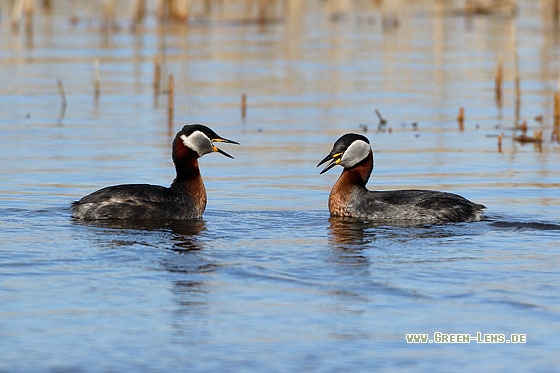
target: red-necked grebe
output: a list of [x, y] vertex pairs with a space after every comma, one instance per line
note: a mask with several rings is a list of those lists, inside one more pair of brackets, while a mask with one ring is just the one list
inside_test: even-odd
[[369, 191], [366, 186], [372, 172], [374, 163], [372, 150], [368, 139], [364, 135], [348, 133], [337, 139], [330, 153], [316, 166], [329, 162], [321, 172], [321, 174], [340, 164], [344, 169], [341, 175], [332, 188], [329, 198], [329, 208], [331, 216], [363, 218], [376, 221], [418, 224], [437, 224], [451, 222], [468, 222], [481, 220], [485, 206], [471, 202], [463, 197], [452, 193], [428, 190]]
[[174, 138], [172, 145], [172, 157], [176, 170], [176, 178], [169, 187], [145, 184], [130, 184], [111, 186], [96, 191], [82, 198], [72, 204], [73, 217], [77, 219], [89, 220], [112, 219], [160, 219], [177, 220], [200, 219], [206, 207], [207, 199], [205, 187], [199, 170], [198, 159], [207, 153], [218, 152], [230, 158], [234, 158], [215, 146], [213, 142], [220, 142], [238, 144], [237, 142], [223, 138], [207, 127], [200, 124], [191, 124], [183, 127]]

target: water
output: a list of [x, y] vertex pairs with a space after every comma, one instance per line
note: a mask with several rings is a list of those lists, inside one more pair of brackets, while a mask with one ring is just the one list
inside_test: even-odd
[[[1, 12], [0, 57], [4, 83], [0, 89], [0, 342], [2, 371], [265, 371], [378, 371], [466, 369], [552, 371], [560, 367], [557, 338], [560, 328], [560, 273], [559, 144], [550, 140], [552, 129], [552, 95], [557, 86], [560, 46], [547, 3], [522, 2], [517, 17], [498, 15], [465, 18], [429, 5], [374, 5], [364, 1], [336, 10], [323, 1], [278, 3], [270, 12], [280, 21], [261, 24], [246, 21], [241, 0], [215, 9], [206, 17], [198, 7], [189, 25], [171, 25], [159, 30], [152, 12], [137, 34], [129, 32], [130, 9], [118, 7], [115, 30], [104, 34], [97, 9], [60, 1], [49, 16], [38, 9], [32, 34], [11, 31], [7, 11]], [[424, 188], [452, 191], [489, 207], [484, 222], [420, 227], [376, 226], [368, 222], [328, 218], [327, 194], [341, 169], [321, 175], [316, 167], [340, 134], [365, 127], [377, 154], [370, 189]], [[145, 225], [84, 224], [70, 219], [69, 203], [105, 185], [135, 182], [168, 185], [173, 177], [169, 142], [183, 123], [205, 122], [223, 136], [241, 142], [241, 146], [221, 145], [235, 160], [208, 154], [200, 162], [209, 200], [203, 221]], [[525, 344], [406, 344], [406, 333], [439, 333], [527, 335]], [[155, 56], [161, 57], [165, 74], [174, 73], [176, 88], [174, 125], [167, 126], [166, 92], [154, 98], [152, 77]], [[542, 147], [515, 143], [513, 125], [523, 120], [544, 133]], [[506, 61], [502, 107], [494, 101], [493, 77], [499, 52]], [[518, 60], [522, 99], [518, 117], [515, 113], [514, 60]], [[93, 59], [100, 59], [101, 94], [96, 104], [93, 93]], [[56, 81], [62, 80], [69, 106], [62, 111]], [[465, 130], [459, 131], [456, 119], [459, 106], [465, 107]], [[381, 20], [396, 13], [400, 23], [395, 29]], [[241, 94], [248, 96], [247, 118], [241, 118]], [[375, 108], [389, 121], [380, 131]], [[504, 132], [502, 151], [498, 151], [497, 136]]]

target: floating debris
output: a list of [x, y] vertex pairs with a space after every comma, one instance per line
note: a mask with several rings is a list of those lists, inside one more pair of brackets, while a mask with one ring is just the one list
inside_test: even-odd
[[375, 112], [379, 120], [379, 126], [383, 126], [387, 124], [387, 120], [384, 118], [382, 116], [378, 109], [375, 109]]
[[520, 135], [515, 137], [514, 140], [522, 144], [527, 143], [542, 143], [543, 141], [543, 131], [541, 130], [535, 130], [533, 136], [531, 137], [523, 133]]
[[[375, 113], [378, 119], [377, 131], [380, 132], [385, 132], [389, 130], [389, 132], [392, 132], [392, 129], [389, 129], [385, 126], [387, 126], [388, 121], [384, 118], [383, 117], [378, 109], [375, 109]], [[363, 123], [358, 125], [360, 129], [364, 132], [368, 132], [369, 128], [369, 125]], [[407, 125], [403, 123], [403, 126]]]
[[385, 128], [387, 124], [387, 120], [384, 118], [382, 116], [378, 109], [375, 109], [375, 112], [377, 116], [379, 121], [378, 124], [378, 131], [383, 132], [385, 131]]

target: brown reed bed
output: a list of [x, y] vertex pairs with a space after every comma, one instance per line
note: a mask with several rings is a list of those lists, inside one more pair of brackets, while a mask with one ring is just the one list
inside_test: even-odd
[[512, 16], [517, 13], [517, 0], [495, 0], [491, 1], [469, 0], [465, 0], [464, 4], [464, 8], [462, 10], [462, 14], [467, 16], [478, 15], [488, 15], [499, 14]]
[[17, 31], [23, 18], [25, 15], [26, 21], [26, 28], [32, 24], [32, 20], [34, 12], [34, 0], [15, 0], [10, 17], [10, 21], [11, 27], [13, 31]]
[[146, 17], [147, 13], [147, 1], [145, 0], [137, 0], [135, 3], [132, 17], [131, 26], [130, 28], [132, 32], [136, 32], [138, 28], [144, 21]]
[[[160, 22], [187, 22], [194, 14], [203, 19], [206, 17], [210, 19], [229, 7], [234, 3], [221, 0], [157, 0], [156, 13], [150, 14], [147, 9], [147, 0], [133, 0], [131, 13], [128, 19], [131, 23], [131, 31], [135, 31], [147, 17], [157, 17]], [[282, 12], [287, 6], [285, 0], [239, 0], [243, 5], [237, 7], [237, 11], [244, 8], [240, 20], [254, 23], [268, 23], [278, 20], [278, 11]], [[519, 126], [521, 103], [520, 71], [515, 29], [512, 29], [514, 53], [511, 60], [513, 67], [515, 94], [515, 104], [514, 139], [519, 143], [543, 142], [542, 130], [536, 130], [531, 136]], [[156, 105], [158, 97], [162, 91], [168, 94], [168, 123], [172, 125], [174, 114], [174, 82], [173, 75], [169, 75], [169, 80], [165, 83], [166, 70], [165, 51], [153, 59], [153, 89]], [[54, 1], [50, 0], [13, 0], [10, 19], [12, 27], [19, 29], [23, 19], [31, 30], [35, 13], [43, 16], [47, 12], [35, 12], [35, 3], [42, 3], [45, 9], [52, 9]], [[510, 10], [517, 7], [517, 0], [491, 0], [485, 1], [465, 0], [462, 14], [467, 16], [481, 14], [511, 14]], [[504, 96], [503, 85], [506, 80], [502, 53], [498, 53], [494, 81], [494, 93], [497, 106], [501, 109]], [[104, 0], [100, 3], [101, 7], [100, 20], [104, 30], [114, 30], [115, 18], [120, 16], [114, 1]], [[550, 140], [560, 142], [560, 93], [556, 92], [554, 96], [554, 122]], [[93, 88], [96, 105], [101, 95], [100, 66], [99, 58], [93, 61]], [[560, 0], [548, 0], [547, 4], [556, 18], [560, 18]], [[460, 106], [457, 120], [459, 131], [465, 131], [465, 108]], [[244, 120], [247, 115], [247, 93], [241, 95], [241, 116]], [[375, 111], [379, 122], [377, 126], [379, 131], [386, 129], [387, 121], [376, 108]], [[62, 81], [58, 82], [64, 109], [67, 105]], [[453, 5], [443, 5], [447, 10], [452, 9]], [[534, 119], [542, 124], [543, 120], [542, 115], [540, 120]], [[516, 137], [515, 133], [520, 130], [521, 134]], [[367, 132], [367, 125], [363, 125], [363, 129]], [[394, 12], [395, 20], [399, 14]], [[205, 9], [202, 13], [201, 6]]]
[[158, 0], [157, 8], [156, 12], [158, 20], [161, 22], [166, 22], [170, 21], [177, 22], [184, 22], [188, 19], [190, 8], [190, 0]]

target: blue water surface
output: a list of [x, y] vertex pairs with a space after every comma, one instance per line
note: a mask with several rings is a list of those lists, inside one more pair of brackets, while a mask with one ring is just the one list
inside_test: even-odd
[[[547, 3], [519, 2], [519, 12], [464, 16], [461, 1], [441, 5], [362, 2], [270, 2], [271, 22], [256, 22], [257, 10], [237, 2], [213, 2], [208, 14], [196, 0], [188, 23], [157, 25], [155, 2], [148, 2], [148, 18], [135, 33], [130, 30], [131, 9], [118, 3], [114, 28], [103, 28], [100, 8], [80, 6], [81, 2], [59, 1], [51, 12], [36, 11], [32, 36], [23, 26], [12, 31], [7, 12], [1, 12], [0, 63], [3, 73], [0, 100], [0, 372], [217, 371], [537, 371], [548, 372], [560, 369], [557, 338], [560, 332], [560, 147], [553, 137], [553, 95], [557, 88], [560, 49]], [[345, 132], [361, 132], [370, 138], [375, 154], [375, 169], [368, 185], [371, 189], [419, 188], [452, 191], [488, 207], [484, 221], [433, 226], [401, 226], [328, 217], [327, 199], [340, 167], [320, 176], [316, 164], [328, 153], [335, 139]], [[79, 222], [71, 219], [70, 203], [103, 186], [124, 183], [170, 184], [174, 176], [169, 142], [184, 123], [204, 122], [223, 136], [241, 142], [240, 146], [220, 144], [235, 160], [212, 154], [199, 160], [208, 195], [208, 207], [201, 222]], [[532, 131], [543, 130], [542, 144], [518, 144], [514, 139], [523, 120]], [[503, 102], [495, 101], [493, 79], [499, 54], [504, 60]], [[525, 335], [526, 343], [479, 343], [477, 336], [502, 335], [511, 342], [512, 334]], [[174, 119], [168, 124], [167, 74], [175, 75]], [[472, 335], [471, 343], [435, 343], [436, 333]], [[100, 62], [101, 94], [96, 101], [93, 88], [94, 59]], [[154, 91], [153, 75], [155, 60], [160, 61], [164, 78], [159, 91]], [[407, 343], [407, 334], [427, 334], [433, 343]], [[514, 76], [518, 69], [522, 103], [516, 108]], [[62, 108], [57, 79], [64, 84], [67, 106]], [[459, 107], [464, 107], [465, 121], [462, 130], [456, 119]], [[247, 94], [247, 116], [241, 117], [241, 94]], [[380, 125], [375, 109], [388, 121]]]

